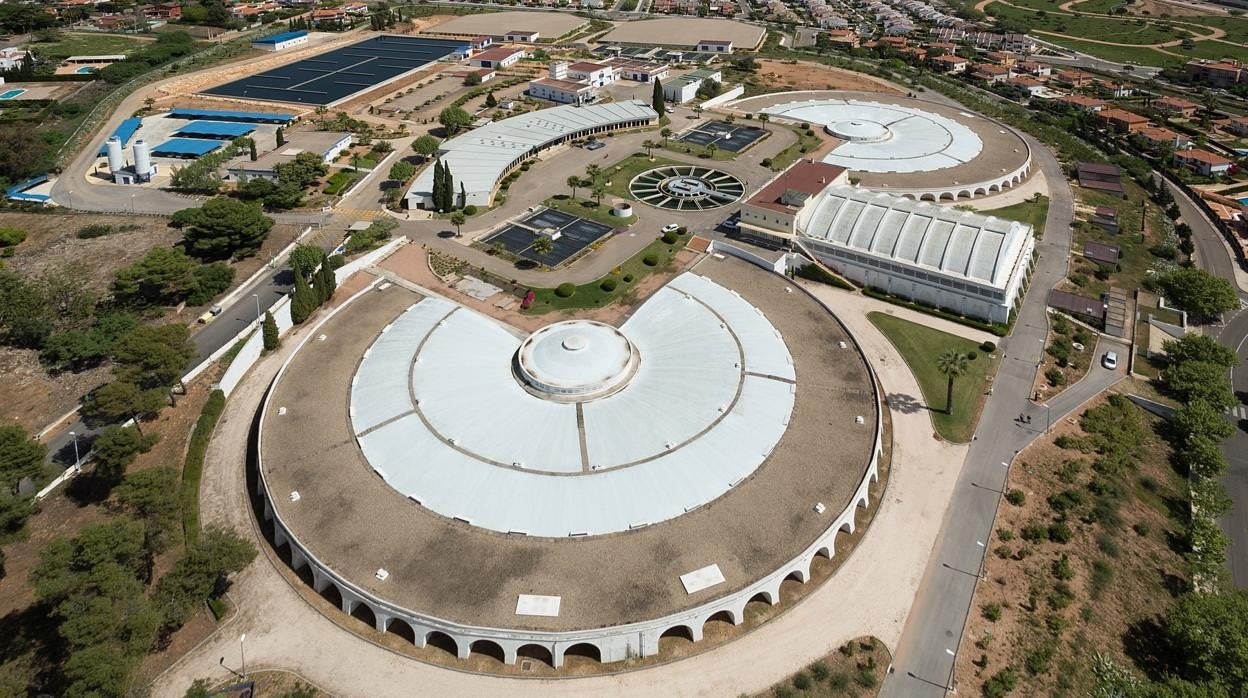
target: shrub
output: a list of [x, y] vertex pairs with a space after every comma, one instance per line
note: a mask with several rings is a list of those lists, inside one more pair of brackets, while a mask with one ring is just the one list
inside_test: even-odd
[[830, 674], [827, 680], [829, 687], [838, 692], [844, 692], [850, 686], [850, 678], [846, 673], [837, 671]]
[[1008, 491], [1005, 496], [1007, 501], [1014, 506], [1022, 506], [1026, 500], [1025, 492], [1020, 489], [1015, 488]]
[[817, 264], [809, 263], [799, 268], [794, 272], [796, 276], [847, 290], [854, 290], [853, 286], [844, 280], [830, 273], [823, 267]]
[[1133, 529], [1136, 534], [1142, 537], [1147, 537], [1152, 529], [1147, 522], [1139, 522], [1134, 525]]
[[817, 661], [809, 667], [812, 676], [815, 681], [823, 682], [828, 679], [830, 672], [829, 668], [825, 662], [821, 661]]
[[1034, 676], [1046, 673], [1048, 669], [1056, 649], [1055, 644], [1052, 640], [1047, 640], [1038, 647], [1027, 654], [1024, 660], [1024, 665], [1028, 673]]
[[771, 167], [773, 161], [769, 158], [764, 158], [760, 163], [761, 166], [767, 168]]
[[967, 359], [973, 361], [973, 360], [977, 359], [978, 354], [974, 351], [971, 351], [966, 353], [966, 355]]
[[1075, 597], [1073, 590], [1067, 582], [1058, 582], [1050, 593], [1047, 600], [1052, 609], [1059, 610], [1066, 608], [1074, 601]]
[[1090, 595], [1095, 599], [1100, 597], [1113, 579], [1113, 569], [1111, 565], [1104, 560], [1099, 559], [1093, 562], [1090, 580]]
[[1061, 386], [1065, 382], [1065, 377], [1062, 371], [1054, 366], [1045, 371], [1045, 377], [1050, 386], [1055, 387]]
[[877, 683], [877, 679], [873, 671], [866, 668], [861, 668], [856, 674], [854, 678], [855, 683], [867, 689], [873, 688]]
[[632, 283], [634, 280], [634, 276], [631, 274], [626, 274], [622, 277], [623, 283]]
[[803, 691], [808, 690], [812, 685], [812, 681], [810, 676], [804, 672], [799, 672], [793, 677], [792, 681], [794, 688]]
[[982, 688], [983, 695], [987, 698], [1003, 698], [1013, 691], [1017, 687], [1018, 679], [1017, 674], [1012, 667], [1007, 667], [990, 678], [984, 684]]
[[1002, 615], [1002, 608], [1000, 604], [996, 603], [986, 603], [981, 608], [981, 612], [984, 618], [985, 618], [991, 622], [995, 622], [999, 621]]
[[76, 237], [80, 239], [90, 239], [107, 235], [116, 231], [113, 226], [105, 224], [91, 224], [83, 227], [76, 233]]
[[1096, 538], [1097, 545], [1099, 550], [1106, 555], [1116, 558], [1121, 555], [1121, 550], [1119, 546], [1112, 536], [1106, 533], [1099, 533]]
[[603, 292], [609, 293], [615, 290], [618, 282], [613, 278], [609, 277], [602, 280], [599, 287]]
[[1053, 563], [1052, 572], [1057, 579], [1064, 581], [1068, 581], [1074, 578], [1074, 571], [1070, 564], [1068, 555], [1063, 553], [1061, 557]]
[[672, 244], [676, 243], [679, 239], [679, 234], [675, 231], [670, 231], [663, 234], [662, 237], [662, 241], [666, 244]]
[[1049, 525], [1047, 532], [1049, 540], [1056, 543], [1063, 544], [1069, 542], [1073, 536], [1073, 532], [1067, 524], [1063, 522], [1059, 522]]
[[1047, 537], [1047, 529], [1040, 525], [1033, 524], [1023, 527], [1020, 534], [1024, 540], [1033, 543], [1041, 541]]
[[1014, 533], [1012, 530], [1005, 528], [998, 528], [997, 532], [999, 539], [1005, 542], [1008, 542], [1014, 539]]
[[555, 295], [561, 298], [569, 298], [575, 294], [576, 290], [576, 286], [569, 282], [565, 282], [556, 287], [555, 291]]
[[984, 341], [980, 346], [980, 350], [986, 353], [991, 353], [995, 351], [997, 347], [995, 343], [991, 341]]
[[643, 257], [642, 262], [647, 266], [653, 267], [658, 265], [659, 261], [658, 255], [654, 253], [649, 253]]
[[472, 216], [478, 214], [478, 208], [474, 205], [469, 204], [463, 208], [463, 213], [467, 216]]

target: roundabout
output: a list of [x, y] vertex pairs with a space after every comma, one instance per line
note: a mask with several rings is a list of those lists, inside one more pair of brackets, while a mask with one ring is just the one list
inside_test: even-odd
[[740, 179], [723, 171], [696, 165], [670, 165], [649, 170], [634, 177], [629, 184], [629, 193], [640, 202], [659, 208], [678, 211], [698, 211], [723, 207], [737, 201], [743, 196], [745, 188]]
[[836, 559], [838, 535], [853, 533], [881, 464], [881, 400], [868, 367], [849, 332], [813, 298], [794, 291], [785, 279], [734, 259], [708, 260], [656, 292], [619, 327], [585, 321], [562, 321], [526, 335], [472, 310], [388, 284], [375, 285], [312, 331], [279, 372], [262, 407], [256, 443], [264, 525], [280, 557], [342, 611], [415, 644], [444, 646], [462, 658], [481, 651], [512, 663], [519, 656], [540, 657], [555, 668], [574, 653], [606, 662], [657, 655], [661, 638], [677, 633], [697, 642], [709, 620], [742, 624], [747, 603], [779, 603], [782, 583], [807, 582], [816, 557]]

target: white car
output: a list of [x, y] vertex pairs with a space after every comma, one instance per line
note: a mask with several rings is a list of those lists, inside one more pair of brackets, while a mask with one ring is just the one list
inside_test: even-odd
[[679, 226], [675, 224], [666, 224], [661, 230], [662, 233], [674, 232], [678, 230]]
[[1102, 358], [1102, 364], [1106, 369], [1115, 370], [1118, 365], [1118, 354], [1114, 351], [1107, 351]]

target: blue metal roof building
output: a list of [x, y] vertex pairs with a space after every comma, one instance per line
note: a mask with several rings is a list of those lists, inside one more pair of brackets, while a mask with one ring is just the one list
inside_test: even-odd
[[235, 123], [199, 120], [193, 121], [177, 130], [174, 135], [203, 138], [231, 139], [247, 135], [256, 130], [256, 125], [249, 123]]
[[42, 194], [35, 194], [27, 193], [24, 191], [49, 180], [47, 175], [41, 175], [9, 187], [5, 191], [5, 197], [11, 200], [36, 202], [39, 203], [46, 203], [50, 200], [50, 196]]
[[[112, 135], [117, 136], [120, 140], [123, 146], [127, 145], [129, 141], [139, 129], [142, 120], [139, 118], [126, 118], [121, 123]], [[107, 144], [100, 146], [99, 155], [105, 155], [107, 151]]]
[[308, 32], [304, 31], [293, 31], [274, 35], [253, 41], [252, 44], [276, 44], [306, 36]]
[[198, 157], [223, 147], [226, 143], [217, 140], [190, 138], [171, 138], [171, 139], [153, 148], [151, 155], [169, 157]]
[[193, 120], [205, 119], [216, 121], [227, 121], [261, 123], [272, 123], [285, 124], [296, 119], [295, 115], [289, 114], [261, 113], [178, 108], [170, 110], [169, 118]]

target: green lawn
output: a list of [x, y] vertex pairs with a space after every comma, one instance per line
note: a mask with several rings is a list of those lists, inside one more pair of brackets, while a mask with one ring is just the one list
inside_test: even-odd
[[[1090, 55], [1107, 60], [1122, 63], [1133, 63], [1146, 66], [1161, 67], [1178, 65], [1184, 62], [1183, 57], [1171, 56], [1146, 47], [1131, 47], [1097, 44], [1068, 38], [1049, 35], [1040, 35], [1045, 40]], [[1179, 49], [1169, 49], [1177, 53]]]
[[635, 215], [627, 218], [621, 218], [610, 215], [610, 203], [597, 204], [594, 200], [580, 197], [573, 199], [568, 194], [560, 194], [546, 200], [542, 203], [549, 208], [561, 211], [597, 222], [615, 228], [628, 226], [636, 222], [637, 218]]
[[801, 156], [818, 148], [820, 144], [820, 138], [813, 131], [809, 132], [799, 128], [793, 128], [794, 133], [798, 136], [797, 141], [779, 153], [771, 159], [771, 170], [776, 171], [782, 171], [798, 160]]
[[718, 148], [712, 153], [708, 147], [693, 143], [682, 142], [675, 139], [669, 139], [664, 149], [676, 153], [681, 153], [701, 158], [710, 159], [720, 161], [726, 161], [735, 159], [738, 154], [728, 150]]
[[1035, 11], [995, 3], [986, 8], [991, 16], [1018, 21], [1032, 29], [1062, 34], [1072, 37], [1128, 44], [1149, 45], [1192, 36], [1192, 32], [1175, 25], [1168, 25], [1163, 20], [1143, 18], [1118, 18], [1048, 13], [1044, 16]]
[[1038, 201], [1029, 201], [1004, 207], [978, 211], [982, 214], [1018, 221], [1032, 225], [1037, 235], [1042, 237], [1047, 217], [1047, 211], [1050, 201], [1048, 197], [1041, 196]]
[[[995, 362], [984, 353], [975, 342], [950, 334], [929, 328], [885, 313], [873, 312], [868, 314], [870, 321], [885, 335], [901, 354], [917, 380], [937, 431], [941, 437], [949, 441], [959, 443], [970, 441], [981, 409], [981, 398], [986, 391], [989, 376], [993, 371]], [[952, 415], [945, 413], [947, 378], [936, 369], [936, 357], [946, 350], [978, 355], [969, 364], [969, 373], [955, 379], [953, 395], [954, 409]]]
[[[669, 165], [687, 164], [682, 162], [657, 156], [648, 159], [644, 153], [636, 153], [604, 168], [599, 176], [599, 181], [605, 184], [607, 194], [629, 199], [634, 199], [628, 190], [628, 184], [634, 177], [643, 172], [654, 168]], [[580, 173], [583, 178], [585, 173]]]
[[[553, 311], [586, 308], [602, 307], [631, 294], [641, 280], [650, 273], [667, 268], [676, 254], [683, 248], [691, 235], [685, 234], [672, 244], [665, 244], [660, 237], [608, 274], [590, 283], [577, 286], [573, 294], [565, 298], [556, 294], [554, 288], [534, 288], [535, 300], [526, 312], [533, 314], [542, 314]], [[602, 285], [609, 279], [615, 282], [615, 288], [606, 291]], [[644, 262], [648, 257], [657, 263], [649, 265]]]
[[327, 195], [337, 195], [346, 189], [355, 181], [364, 175], [362, 172], [354, 172], [341, 170], [328, 177], [324, 191]]
[[72, 55], [96, 55], [125, 54], [146, 43], [130, 37], [109, 34], [63, 33], [58, 41], [32, 43], [26, 47], [43, 59], [61, 60]]

